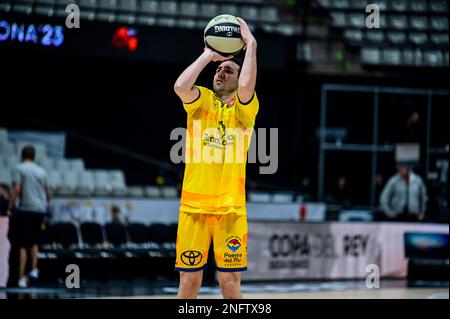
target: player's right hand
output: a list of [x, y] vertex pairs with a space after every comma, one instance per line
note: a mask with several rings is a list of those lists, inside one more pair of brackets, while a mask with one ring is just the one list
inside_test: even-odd
[[206, 54], [207, 54], [210, 60], [211, 61], [216, 62], [221, 61], [225, 61], [233, 58], [233, 56], [232, 55], [225, 57], [220, 54], [216, 51], [213, 50], [206, 46], [205, 45], [204, 52]]

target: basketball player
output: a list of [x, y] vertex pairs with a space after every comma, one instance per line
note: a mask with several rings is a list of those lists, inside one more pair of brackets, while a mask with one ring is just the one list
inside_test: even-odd
[[[208, 251], [212, 239], [221, 292], [224, 298], [242, 298], [241, 287], [241, 272], [247, 270], [247, 225], [245, 191], [245, 160], [219, 163], [185, 161], [186, 165], [181, 199], [176, 250], [177, 255], [175, 269], [181, 272], [178, 298], [184, 299], [197, 297], [202, 281], [203, 270], [206, 266]], [[192, 153], [208, 151], [212, 148], [225, 149], [236, 145], [227, 142], [235, 138], [229, 134], [234, 129], [253, 129], [259, 104], [255, 91], [257, 69], [256, 56], [257, 43], [245, 21], [238, 18], [245, 51], [242, 67], [229, 57], [224, 57], [208, 48], [179, 76], [174, 86], [174, 90], [181, 100], [187, 113], [187, 132], [195, 138], [194, 126], [200, 123], [202, 130], [200, 150], [193, 148], [192, 141], [188, 142], [186, 155], [190, 149]], [[203, 87], [194, 85], [200, 73], [211, 61], [221, 63], [216, 70], [213, 81], [213, 91]], [[213, 128], [211, 135], [202, 133], [204, 128]], [[245, 157], [249, 147], [245, 146]]]

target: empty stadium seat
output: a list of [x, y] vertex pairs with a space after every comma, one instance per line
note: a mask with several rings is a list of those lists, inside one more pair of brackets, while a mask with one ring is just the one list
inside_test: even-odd
[[409, 34], [409, 40], [416, 45], [420, 46], [426, 44], [428, 41], [428, 37], [426, 33], [420, 32], [413, 32]]
[[353, 13], [349, 15], [348, 20], [348, 24], [353, 27], [356, 28], [365, 28], [365, 22], [366, 18], [364, 14], [360, 13]]
[[13, 153], [3, 153], [5, 154], [1, 156], [0, 161], [0, 165], [1, 165], [6, 168], [13, 169], [15, 169], [18, 164], [20, 163], [20, 159]]
[[70, 171], [70, 162], [66, 159], [55, 159], [54, 162], [54, 169], [55, 169], [61, 172], [68, 171]]
[[85, 168], [84, 160], [80, 158], [74, 158], [68, 160], [69, 164], [69, 169], [72, 171], [78, 172], [82, 172]]
[[82, 239], [83, 247], [95, 247], [99, 248], [103, 246], [105, 242], [103, 237], [103, 233], [101, 225], [97, 223], [93, 222], [85, 222], [80, 225], [80, 230]]
[[165, 186], [161, 187], [161, 193], [163, 197], [168, 198], [174, 198], [178, 197], [178, 192], [176, 187], [172, 186]]
[[213, 3], [201, 3], [200, 6], [200, 15], [207, 18], [209, 17], [210, 18], [218, 15], [219, 13], [219, 8], [217, 4]]
[[125, 181], [125, 177], [123, 171], [117, 170], [113, 170], [109, 171], [109, 180], [113, 194], [116, 195], [122, 196], [126, 195], [127, 189]]
[[391, 9], [396, 11], [403, 12], [407, 10], [407, 1], [405, 0], [392, 0], [391, 2], [390, 0]]
[[109, 174], [106, 170], [96, 170], [92, 173], [94, 173], [94, 180], [95, 194], [98, 195], [107, 195], [111, 192], [112, 188], [110, 183]]
[[276, 7], [265, 7], [261, 8], [260, 16], [260, 20], [266, 22], [272, 22], [274, 23], [279, 21], [279, 13]]
[[146, 186], [144, 190], [146, 196], [151, 197], [160, 197], [161, 195], [161, 193], [159, 187], [155, 186]]
[[80, 173], [79, 174], [78, 186], [77, 190], [77, 194], [82, 195], [89, 195], [93, 193], [95, 189], [95, 186], [94, 175], [92, 171], [87, 171], [87, 170]]
[[410, 17], [410, 28], [418, 30], [424, 30], [428, 29], [428, 21], [427, 17], [421, 16], [412, 16], [414, 17]]
[[177, 2], [173, 1], [164, 1], [160, 2], [160, 7], [159, 9], [160, 13], [168, 15], [173, 15], [177, 14], [177, 8], [178, 10]]
[[118, 5], [118, 9], [121, 10], [131, 12], [135, 12], [137, 8], [137, 0], [119, 0]]
[[46, 158], [46, 159], [39, 161], [38, 164], [48, 173], [55, 170], [54, 169], [53, 160], [50, 158]]
[[360, 30], [345, 30], [344, 33], [344, 37], [347, 41], [352, 42], [362, 42], [363, 40], [363, 32]]
[[184, 1], [180, 3], [180, 11], [182, 15], [194, 17], [197, 16], [199, 8], [198, 3], [196, 2], [188, 1], [190, 2]]
[[127, 192], [129, 196], [134, 197], [142, 197], [144, 196], [144, 192], [142, 187], [140, 186], [130, 186], [127, 188]]
[[57, 171], [47, 171], [48, 177], [48, 181], [50, 188], [54, 191], [58, 192], [58, 191], [61, 187], [63, 184], [61, 173]]
[[402, 62], [401, 57], [401, 53], [400, 49], [392, 48], [387, 48], [383, 49], [383, 63], [389, 65], [400, 65]]
[[220, 11], [223, 12], [227, 12], [229, 14], [237, 16], [238, 14], [238, 8], [235, 4], [231, 3], [224, 3], [220, 5]]
[[438, 46], [448, 47], [449, 43], [449, 39], [448, 34], [431, 34], [430, 39], [431, 43]]
[[80, 0], [80, 5], [79, 3], [80, 8], [84, 8], [95, 9], [97, 5], [97, 1], [95, 0]]
[[12, 174], [10, 170], [5, 168], [4, 170], [1, 166], [0, 168], [0, 183], [5, 183], [3, 184], [11, 185], [12, 181]]
[[412, 0], [410, 4], [410, 7], [412, 11], [417, 12], [426, 12], [427, 10], [427, 2], [424, 0]]
[[141, 0], [141, 5], [140, 10], [145, 13], [156, 14], [159, 10], [159, 3], [158, 1], [148, 0], [143, 0], [142, 2]]
[[175, 232], [173, 226], [172, 227], [166, 224], [160, 223], [154, 223], [148, 226], [148, 228], [149, 233], [148, 234], [148, 239], [153, 242], [160, 244], [170, 242], [175, 242], [177, 233], [175, 227]]
[[426, 50], [424, 53], [424, 64], [431, 67], [440, 67], [445, 65], [444, 57], [442, 53], [438, 50]]
[[68, 171], [63, 171], [65, 172], [60, 172], [62, 179], [61, 177], [62, 183], [60, 189], [59, 188], [58, 193], [65, 195], [71, 195], [75, 193], [77, 189], [79, 184], [78, 181], [78, 175], [76, 172]]
[[289, 203], [293, 202], [294, 196], [295, 195], [291, 192], [276, 192], [273, 194], [272, 201], [275, 203]]
[[332, 7], [339, 9], [346, 9], [350, 8], [350, 1], [348, 0], [332, 0], [331, 3], [332, 3]]
[[347, 24], [347, 17], [345, 13], [343, 12], [333, 12], [329, 15], [331, 16], [333, 26], [338, 27], [345, 27]]
[[148, 226], [148, 237], [150, 242], [156, 243], [159, 250], [160, 250], [161, 256], [174, 256], [175, 252], [176, 244], [175, 246], [177, 235], [177, 224], [173, 224], [169, 225], [161, 223], [154, 223]]
[[126, 229], [125, 225], [118, 223], [106, 223], [105, 226], [106, 239], [108, 243], [115, 247], [123, 247], [127, 246], [128, 239], [127, 236]]
[[406, 43], [407, 39], [406, 34], [403, 32], [389, 32], [388, 34], [387, 32], [387, 37], [390, 42], [394, 44], [401, 45]]
[[442, 1], [434, 0], [432, 1], [430, 1], [430, 11], [436, 13], [444, 13], [448, 12], [448, 4], [446, 0], [440, 0]]
[[52, 3], [36, 3], [35, 8], [35, 13], [40, 14], [38, 15], [53, 16], [54, 14], [54, 8]]
[[196, 27], [196, 23], [194, 19], [190, 19], [180, 18], [177, 21], [177, 27], [184, 28], [191, 28], [191, 29]]
[[110, 11], [112, 11], [116, 9], [117, 4], [117, 0], [97, 0], [97, 6], [102, 9], [112, 10]]
[[440, 31], [448, 31], [448, 18], [446, 17], [433, 17], [431, 20], [431, 27], [433, 30]]
[[272, 195], [269, 193], [265, 192], [251, 191], [253, 192], [249, 192], [248, 195], [249, 201], [257, 203], [268, 203], [272, 201]]
[[392, 15], [389, 20], [390, 22], [390, 26], [395, 29], [401, 29], [401, 30], [409, 28], [408, 27], [408, 21], [406, 16], [402, 15]]
[[139, 223], [131, 223], [127, 225], [127, 227], [128, 232], [130, 241], [134, 246], [139, 247], [148, 248], [149, 237], [148, 234], [148, 230], [145, 224]]
[[370, 64], [379, 64], [381, 61], [381, 57], [380, 50], [376, 48], [363, 48], [361, 52], [361, 59], [363, 63]]
[[52, 225], [52, 236], [55, 244], [58, 247], [66, 249], [80, 249], [80, 244], [79, 237], [77, 228], [74, 224], [65, 222], [59, 222]]
[[254, 6], [245, 5], [240, 8], [240, 16], [242, 16], [245, 20], [252, 21], [257, 21], [259, 18], [259, 8], [255, 6]]
[[408, 65], [413, 65], [414, 63], [414, 53], [412, 49], [404, 49], [402, 53], [403, 55], [403, 64]]

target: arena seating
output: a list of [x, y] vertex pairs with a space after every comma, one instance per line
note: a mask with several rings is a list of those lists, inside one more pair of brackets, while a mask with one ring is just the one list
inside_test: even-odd
[[58, 196], [112, 196], [121, 197], [125, 196], [140, 197], [152, 197], [175, 198], [179, 197], [177, 187], [169, 186], [160, 187], [148, 185], [144, 186], [127, 186], [124, 172], [119, 169], [87, 169], [83, 158], [56, 158], [48, 156], [45, 145], [38, 142], [21, 141], [13, 142], [8, 139], [8, 130], [0, 128], [0, 183], [11, 184], [14, 170], [20, 159], [20, 153], [22, 148], [26, 145], [31, 144], [36, 148], [36, 162], [44, 168], [48, 174], [49, 184], [54, 194]]
[[49, 16], [53, 15], [66, 17], [66, 6], [73, 3], [79, 5], [82, 19], [112, 22], [147, 24], [153, 25], [204, 28], [206, 21], [219, 14], [225, 12], [239, 16], [245, 16], [250, 22], [259, 23], [275, 23], [280, 21], [278, 6], [271, 4], [266, 4], [262, 1], [236, 1], [232, 3], [219, 3], [212, 1], [187, 1], [135, 0], [24, 0], [16, 1], [2, 0], [0, 4], [0, 10], [4, 11]]
[[46, 225], [45, 231], [41, 234], [39, 258], [44, 279], [51, 279], [62, 274], [65, 266], [72, 263], [81, 266], [90, 265], [84, 268], [90, 272], [98, 274], [98, 270], [106, 270], [105, 276], [109, 278], [118, 275], [122, 276], [127, 275], [119, 269], [133, 269], [141, 275], [148, 275], [171, 276], [174, 263], [177, 224], [166, 225], [158, 223], [147, 225], [140, 223], [120, 224], [110, 223], [103, 225], [92, 222], [85, 222], [78, 225], [66, 222], [58, 222]]
[[[359, 52], [362, 65], [408, 66], [419, 67], [448, 67], [449, 56], [448, 19], [448, 2], [444, 0], [395, 0], [391, 1], [381, 0], [376, 1], [356, 0], [317, 0], [312, 3], [317, 10], [328, 16], [330, 32], [335, 35], [340, 33], [348, 50]], [[365, 13], [365, 7], [372, 2], [380, 7], [380, 28], [367, 28], [365, 22], [369, 13]]]

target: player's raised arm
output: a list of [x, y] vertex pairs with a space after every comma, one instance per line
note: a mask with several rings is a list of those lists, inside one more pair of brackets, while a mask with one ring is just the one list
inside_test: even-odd
[[257, 59], [256, 57], [257, 43], [250, 30], [246, 22], [242, 18], [237, 18], [239, 22], [240, 26], [241, 36], [245, 44], [245, 56], [240, 75], [238, 83], [238, 96], [241, 102], [244, 103], [248, 102], [252, 97], [254, 92], [256, 83], [257, 67]]
[[189, 103], [197, 99], [200, 93], [198, 89], [194, 85], [200, 73], [206, 66], [209, 62], [214, 61], [224, 61], [232, 57], [224, 57], [214, 51], [210, 49], [205, 47], [204, 52], [188, 67], [183, 71], [176, 81], [174, 85], [174, 91], [180, 98], [184, 103]]

